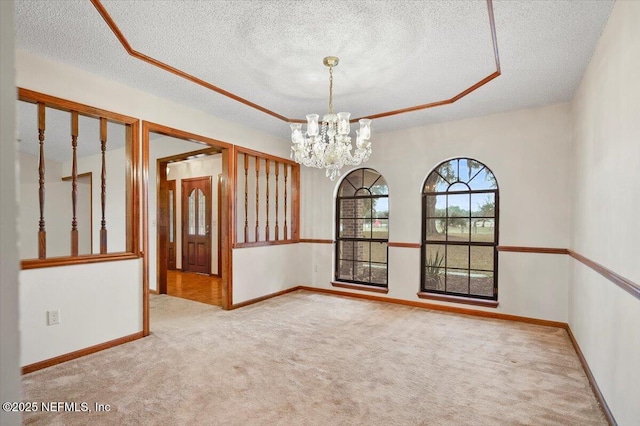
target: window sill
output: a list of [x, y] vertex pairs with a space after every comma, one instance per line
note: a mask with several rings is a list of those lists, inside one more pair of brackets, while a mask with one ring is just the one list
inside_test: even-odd
[[480, 299], [473, 299], [464, 297], [449, 295], [439, 294], [424, 292], [417, 293], [419, 298], [424, 299], [428, 299], [449, 302], [466, 304], [480, 306], [495, 308], [499, 305], [499, 301]]
[[387, 288], [360, 284], [332, 281], [331, 284], [332, 286], [356, 290], [367, 291], [371, 292], [387, 294], [389, 290]]

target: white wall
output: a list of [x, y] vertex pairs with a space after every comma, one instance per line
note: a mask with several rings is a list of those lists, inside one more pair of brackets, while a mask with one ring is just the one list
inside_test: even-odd
[[[146, 120], [211, 138], [283, 157], [288, 156], [289, 146], [285, 141], [176, 103], [57, 62], [16, 50], [16, 78], [17, 86]], [[36, 338], [51, 342], [61, 326], [54, 326], [41, 329], [46, 309], [70, 305], [60, 312], [68, 334], [63, 338], [64, 344], [52, 352], [44, 348], [29, 344], [22, 355], [22, 362], [34, 362], [45, 359], [55, 352], [70, 352], [86, 344], [87, 340], [78, 330], [82, 330], [84, 323], [92, 324], [96, 333], [105, 341], [113, 338], [115, 329], [110, 323], [111, 317], [103, 315], [104, 311], [114, 313], [123, 318], [137, 319], [117, 327], [118, 333], [125, 335], [135, 328], [140, 331], [142, 314], [142, 303], [119, 303], [123, 299], [136, 301], [135, 290], [141, 288], [141, 261], [122, 262], [108, 262], [95, 265], [99, 275], [115, 274], [119, 279], [118, 284], [109, 284], [110, 296], [99, 299], [91, 312], [72, 305], [87, 303], [85, 299], [73, 294], [77, 289], [76, 276], [85, 269], [78, 267], [78, 273], [69, 271], [65, 268], [49, 268], [41, 270], [25, 270], [20, 273], [21, 291], [21, 323], [23, 343]], [[252, 260], [242, 257], [233, 261], [234, 268], [244, 271], [234, 278], [234, 290], [242, 293], [243, 289], [250, 289], [261, 295], [271, 293], [271, 284], [262, 281], [261, 271], [252, 269]], [[102, 294], [105, 284], [98, 279], [85, 279], [91, 275], [83, 274], [82, 295]], [[26, 296], [36, 289], [40, 289], [48, 295], [47, 304], [28, 300]], [[289, 261], [298, 263], [298, 252], [291, 252]], [[49, 292], [45, 286], [54, 281], [56, 292]], [[148, 250], [150, 263], [155, 261], [154, 251]], [[276, 263], [270, 267], [272, 272], [285, 265]], [[154, 233], [150, 231], [150, 250], [155, 240]], [[126, 275], [117, 274], [120, 267], [129, 271]], [[40, 318], [40, 325], [31, 322], [33, 318]], [[155, 265], [150, 264], [150, 274], [155, 273]], [[156, 174], [150, 167], [150, 180]], [[150, 204], [154, 199], [154, 192], [150, 192]], [[150, 211], [150, 222], [156, 214]], [[68, 280], [68, 285], [63, 285], [63, 280]], [[78, 315], [69, 315], [70, 310]], [[212, 93], [212, 99], [219, 95]], [[42, 281], [46, 275], [47, 281]], [[156, 281], [151, 277], [150, 282]]]
[[[573, 236], [570, 248], [636, 283], [640, 283], [640, 248], [640, 229], [637, 225], [640, 203], [640, 2], [617, 1], [572, 104], [573, 134], [572, 162], [574, 169], [573, 194]], [[638, 425], [640, 417], [640, 301], [577, 261], [573, 261], [569, 303], [569, 323], [612, 413], [619, 425]]]
[[[14, 2], [9, 0], [0, 2], [0, 192], [4, 200], [0, 205], [0, 247], [2, 254], [0, 258], [0, 342], [0, 401], [20, 401], [18, 305], [18, 272], [19, 268], [17, 222], [17, 182], [16, 170], [17, 152], [15, 138], [15, 100], [16, 94], [14, 86]], [[0, 424], [10, 426], [22, 424], [20, 413], [2, 411], [0, 413]]]
[[[34, 269], [21, 272], [20, 281], [21, 363], [24, 366], [135, 333], [142, 330], [142, 284], [141, 260], [134, 259], [125, 261], [97, 263], [82, 265]], [[60, 325], [47, 326], [46, 311], [56, 309], [60, 311]]]
[[[452, 157], [470, 157], [485, 163], [497, 177], [500, 193], [499, 245], [568, 247], [570, 236], [570, 111], [568, 103], [523, 110], [375, 135], [372, 158], [364, 165], [380, 172], [388, 182], [390, 215], [389, 242], [420, 243], [421, 228], [421, 192], [424, 181], [431, 170], [441, 162]], [[566, 322], [568, 290], [568, 259], [564, 256], [520, 253], [500, 253], [499, 258], [499, 306], [495, 312]], [[302, 192], [314, 194], [302, 197], [302, 238], [333, 239], [335, 191], [340, 181], [330, 182], [321, 171], [304, 169], [302, 173]], [[389, 297], [416, 301], [420, 285], [420, 249], [389, 247]], [[333, 245], [318, 245], [313, 248], [311, 267], [318, 265], [319, 272], [313, 272], [312, 286], [330, 288], [333, 271]]]
[[233, 304], [239, 303], [300, 285], [305, 285], [309, 282], [308, 255], [308, 244], [284, 244], [280, 245], [233, 249]]

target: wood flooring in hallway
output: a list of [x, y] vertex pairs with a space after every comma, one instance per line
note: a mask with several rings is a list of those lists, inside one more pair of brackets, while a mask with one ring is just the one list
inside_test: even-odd
[[169, 270], [167, 273], [167, 294], [173, 296], [217, 306], [222, 306], [221, 293], [221, 278], [202, 274]]

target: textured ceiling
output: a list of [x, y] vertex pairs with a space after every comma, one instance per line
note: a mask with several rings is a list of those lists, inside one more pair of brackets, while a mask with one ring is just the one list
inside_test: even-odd
[[[308, 113], [324, 114], [327, 110], [328, 72], [321, 59], [330, 54], [341, 58], [334, 74], [334, 109], [350, 111], [355, 118], [450, 98], [496, 71], [486, 2], [480, 1], [107, 1], [101, 2], [133, 49], [289, 118], [302, 118]], [[493, 1], [496, 30], [502, 75], [451, 105], [376, 119], [372, 126], [374, 134], [401, 128], [571, 100], [612, 7], [613, 1]], [[16, 6], [16, 48], [59, 61], [201, 110], [288, 139], [289, 125], [285, 122], [129, 56], [90, 1], [17, 1]]]

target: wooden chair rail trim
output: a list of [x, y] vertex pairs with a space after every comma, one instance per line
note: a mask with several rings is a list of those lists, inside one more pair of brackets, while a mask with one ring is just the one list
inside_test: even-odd
[[345, 288], [355, 290], [366, 291], [370, 292], [387, 294], [389, 291], [388, 287], [379, 287], [372, 285], [359, 284], [334, 281], [330, 284], [335, 287]]
[[568, 250], [568, 254], [572, 257], [601, 275], [639, 300], [640, 300], [640, 285], [618, 274], [598, 263], [572, 250]]
[[421, 244], [419, 243], [415, 243], [395, 242], [388, 242], [387, 245], [389, 247], [411, 248], [421, 248]]
[[138, 122], [138, 118], [128, 116], [87, 105], [64, 99], [48, 95], [42, 93], [19, 87], [18, 90], [18, 99], [25, 102], [34, 103], [42, 102], [49, 107], [68, 112], [76, 111], [80, 115], [96, 118], [104, 117], [109, 121], [118, 123], [131, 124]]
[[[213, 91], [262, 112], [289, 123], [303, 123], [307, 121], [294, 118], [288, 118], [264, 107], [232, 93], [174, 67], [133, 49], [128, 41], [113, 19], [99, 0], [91, 0], [91, 2], [127, 53], [131, 56], [142, 61]], [[371, 119], [380, 118], [450, 104], [455, 102], [501, 75], [499, 56], [492, 0], [486, 0], [492, 43], [492, 47], [496, 71], [487, 76], [451, 98], [434, 102], [366, 116]], [[363, 116], [349, 120], [355, 123]]]
[[571, 249], [561, 248], [531, 247], [515, 246], [498, 246], [498, 251], [503, 252], [537, 253], [548, 254], [561, 254], [568, 255], [590, 268], [639, 300], [640, 300], [640, 285], [622, 276], [600, 264], [582, 255]]
[[449, 302], [466, 304], [471, 305], [489, 307], [493, 308], [497, 308], [499, 304], [498, 301], [482, 299], [476, 299], [464, 297], [450, 295], [440, 294], [425, 292], [418, 292], [417, 294], [419, 298], [424, 299], [428, 299]]
[[289, 239], [291, 240], [272, 240], [268, 241], [246, 242], [239, 242], [234, 244], [233, 247], [235, 249], [258, 247], [277, 245], [296, 244], [300, 242], [299, 240], [295, 240]]
[[77, 265], [95, 263], [136, 259], [143, 257], [143, 253], [141, 251], [139, 254], [133, 253], [115, 253], [105, 254], [83, 255], [71, 257], [58, 257], [42, 259], [27, 259], [21, 261], [21, 269], [23, 270], [62, 266]]
[[565, 248], [559, 248], [537, 247], [509, 246], [498, 246], [497, 250], [501, 252], [513, 252], [530, 253], [553, 254], [569, 254], [569, 250]]
[[334, 242], [333, 240], [329, 239], [302, 239], [302, 238], [298, 241], [301, 243], [307, 243], [326, 244], [333, 244]]
[[144, 336], [142, 331], [136, 333], [109, 341], [86, 348], [35, 363], [24, 366], [21, 370], [22, 374], [26, 374], [71, 360], [107, 349], [145, 337]]

